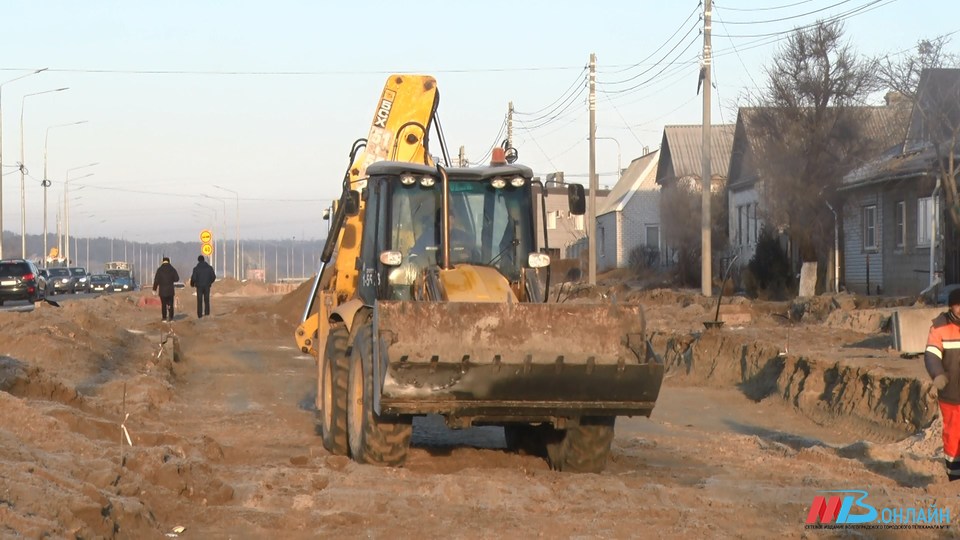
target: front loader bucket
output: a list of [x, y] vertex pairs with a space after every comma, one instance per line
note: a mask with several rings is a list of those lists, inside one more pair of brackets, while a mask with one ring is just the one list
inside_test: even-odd
[[381, 377], [380, 410], [388, 414], [414, 414], [433, 413], [482, 419], [521, 420], [590, 415], [650, 415], [663, 378], [663, 364], [648, 359], [642, 309], [637, 305], [577, 304], [452, 303], [381, 301], [374, 308], [374, 330], [380, 341], [378, 364]]

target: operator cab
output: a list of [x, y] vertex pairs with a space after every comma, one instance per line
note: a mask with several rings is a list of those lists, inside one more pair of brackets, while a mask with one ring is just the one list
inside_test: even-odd
[[[360, 286], [362, 295], [368, 302], [374, 298], [404, 300], [417, 298], [416, 287], [429, 268], [442, 268], [444, 263], [442, 239], [444, 211], [442, 178], [435, 167], [408, 163], [381, 161], [367, 168], [368, 180], [365, 195], [365, 236], [361, 256]], [[493, 268], [511, 284], [518, 283], [531, 260], [530, 254], [536, 254], [534, 220], [531, 188], [532, 172], [527, 166], [501, 165], [489, 167], [446, 169], [449, 185], [450, 266], [454, 268], [464, 265]], [[535, 261], [543, 261], [545, 256], [539, 256]]]

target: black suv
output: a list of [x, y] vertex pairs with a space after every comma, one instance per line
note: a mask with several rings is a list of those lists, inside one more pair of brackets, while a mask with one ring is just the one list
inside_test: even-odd
[[46, 297], [46, 282], [33, 262], [21, 259], [5, 259], [0, 261], [0, 305], [9, 300], [27, 300], [32, 303], [42, 300]]

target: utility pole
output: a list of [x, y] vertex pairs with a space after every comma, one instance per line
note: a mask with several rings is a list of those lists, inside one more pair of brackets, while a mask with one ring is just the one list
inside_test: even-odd
[[590, 285], [595, 285], [597, 276], [597, 240], [595, 236], [596, 226], [596, 195], [598, 188], [598, 178], [596, 172], [596, 154], [595, 150], [596, 136], [596, 124], [595, 120], [596, 106], [595, 81], [596, 55], [591, 52], [589, 66], [589, 183], [588, 216], [586, 227], [588, 242], [588, 273]]
[[712, 12], [711, 0], [704, 0], [704, 34], [703, 57], [703, 102], [702, 125], [702, 170], [701, 174], [702, 188], [702, 213], [701, 217], [702, 241], [702, 267], [701, 272], [702, 294], [707, 297], [712, 296], [712, 255], [711, 228], [711, 162], [710, 158], [711, 136], [711, 19]]
[[514, 106], [512, 100], [508, 104], [507, 127], [507, 148], [512, 147], [513, 135], [513, 122]]

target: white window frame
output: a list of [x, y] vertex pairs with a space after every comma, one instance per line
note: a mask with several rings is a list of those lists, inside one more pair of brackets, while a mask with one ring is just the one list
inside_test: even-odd
[[557, 211], [551, 211], [547, 213], [547, 230], [556, 230], [557, 228], [558, 214], [560, 213]]
[[904, 248], [906, 244], [906, 206], [905, 201], [897, 201], [895, 207], [895, 232], [896, 248]]
[[605, 259], [605, 245], [606, 241], [605, 234], [605, 226], [599, 226], [599, 235], [598, 252], [599, 250], [598, 256]]
[[737, 235], [736, 241], [736, 245], [743, 245], [744, 243], [743, 227], [744, 215], [744, 205], [737, 205], [738, 220]]
[[925, 197], [917, 199], [917, 247], [929, 247], [931, 244], [931, 238], [933, 231], [931, 228], [931, 220], [933, 216], [939, 215], [939, 201], [935, 200], [931, 197]]
[[[875, 205], [866, 205], [862, 207], [862, 243], [864, 251], [872, 251], [877, 250], [879, 246], [878, 237], [878, 231], [877, 206]], [[868, 237], [872, 234], [872, 239]]]
[[656, 237], [657, 241], [656, 248], [659, 251], [661, 248], [660, 227], [659, 224], [647, 224], [644, 229], [645, 235], [644, 241], [645, 245], [650, 246], [648, 241], [650, 236], [650, 229], [656, 229], [657, 231]]

